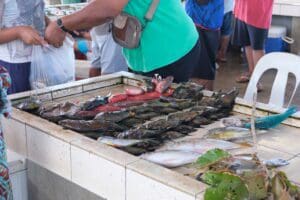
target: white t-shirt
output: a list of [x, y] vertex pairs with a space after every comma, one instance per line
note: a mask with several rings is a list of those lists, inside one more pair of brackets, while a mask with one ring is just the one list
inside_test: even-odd
[[224, 0], [224, 13], [229, 13], [227, 12], [233, 11], [234, 5], [234, 0]]
[[101, 72], [104, 76], [104, 74], [109, 74], [121, 71], [127, 71], [128, 67], [125, 59], [122, 53], [122, 47], [115, 43], [113, 39], [112, 35], [110, 31], [110, 25], [109, 23], [105, 23], [105, 24], [95, 27], [91, 30], [92, 44], [92, 53], [93, 55], [91, 64], [93, 68], [101, 68]]
[[[42, 37], [44, 34], [45, 25], [44, 4], [43, 0], [4, 0], [4, 4], [0, 5], [0, 27], [4, 29], [13, 27], [22, 26], [31, 26], [35, 28], [40, 34]], [[21, 63], [30, 62], [31, 60], [32, 46], [24, 44], [21, 40], [16, 40], [11, 42], [3, 44], [0, 44], [0, 60], [11, 63]]]

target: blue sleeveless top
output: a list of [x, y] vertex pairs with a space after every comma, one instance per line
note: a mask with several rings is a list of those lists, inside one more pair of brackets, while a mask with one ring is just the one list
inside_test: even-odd
[[185, 7], [187, 13], [192, 19], [196, 25], [203, 27], [210, 30], [218, 30], [222, 26], [224, 13], [224, 0], [210, 0], [208, 4], [206, 5], [199, 5], [196, 0], [187, 0]]

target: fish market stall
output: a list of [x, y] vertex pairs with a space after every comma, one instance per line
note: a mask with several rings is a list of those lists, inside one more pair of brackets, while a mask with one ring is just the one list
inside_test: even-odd
[[[222, 152], [226, 150], [233, 155], [251, 152], [253, 143], [249, 134], [244, 128], [227, 129], [219, 134], [221, 129], [213, 129], [220, 126], [220, 119], [232, 115], [239, 116], [245, 119], [251, 112], [251, 106], [239, 99], [233, 104], [238, 92], [234, 89], [226, 93], [214, 93], [205, 91], [200, 86], [187, 83], [169, 88], [173, 80], [157, 78], [151, 81], [143, 77], [123, 72], [115, 74], [88, 79], [44, 89], [12, 95], [11, 98], [14, 106], [12, 119], [4, 121], [4, 131], [9, 132], [6, 136], [7, 144], [10, 150], [22, 155], [31, 161], [103, 198], [111, 200], [130, 199], [130, 200], [159, 199], [197, 200], [202, 199], [205, 191], [208, 187], [199, 176], [202, 172], [195, 163], [198, 157], [210, 150], [216, 148]], [[298, 170], [300, 163], [300, 148], [298, 144], [300, 121], [300, 116], [296, 114], [288, 119], [278, 128], [265, 131], [257, 131], [257, 150], [258, 156], [263, 162], [276, 158], [283, 159], [283, 166], [279, 169], [285, 172], [293, 184], [300, 185], [300, 174]], [[257, 104], [257, 115], [263, 116], [282, 111], [269, 108], [261, 104]], [[231, 133], [240, 138], [246, 137], [242, 142], [234, 142], [228, 138]], [[31, 101], [33, 97], [38, 97], [38, 101]], [[285, 165], [285, 161], [290, 164]]]

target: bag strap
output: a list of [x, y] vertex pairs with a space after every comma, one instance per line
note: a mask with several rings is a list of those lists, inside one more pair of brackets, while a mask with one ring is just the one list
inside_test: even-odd
[[152, 0], [151, 4], [145, 16], [144, 17], [147, 21], [151, 21], [152, 20], [155, 13], [159, 4], [160, 0]]

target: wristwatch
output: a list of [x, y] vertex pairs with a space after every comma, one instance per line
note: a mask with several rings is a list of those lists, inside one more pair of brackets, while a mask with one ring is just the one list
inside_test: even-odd
[[59, 18], [59, 20], [58, 18], [56, 22], [58, 26], [62, 31], [63, 31], [67, 33], [71, 33], [71, 31], [70, 31], [66, 28], [65, 27], [63, 24], [62, 20]]

